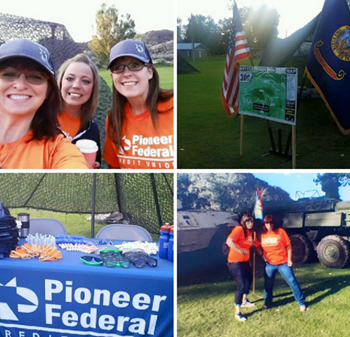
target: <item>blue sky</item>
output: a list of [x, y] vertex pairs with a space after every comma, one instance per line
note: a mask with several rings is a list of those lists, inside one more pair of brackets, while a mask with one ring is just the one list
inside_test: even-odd
[[[325, 196], [321, 189], [320, 185], [316, 186], [317, 185], [313, 183], [313, 179], [316, 177], [317, 173], [286, 173], [288, 174], [280, 173], [252, 173], [255, 177], [268, 183], [272, 186], [277, 186], [285, 190], [289, 194], [292, 199], [297, 199], [296, 193], [299, 192], [301, 198], [303, 192], [305, 197], [311, 197], [314, 191], [318, 191], [320, 196]], [[350, 201], [350, 187], [348, 186], [346, 187], [340, 187], [339, 190], [340, 196], [343, 201]]]

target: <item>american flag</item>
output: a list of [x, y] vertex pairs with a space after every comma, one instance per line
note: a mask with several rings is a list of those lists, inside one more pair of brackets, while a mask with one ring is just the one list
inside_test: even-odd
[[230, 34], [224, 74], [222, 89], [222, 102], [229, 118], [238, 112], [239, 102], [239, 62], [251, 58], [251, 54], [242, 25], [236, 3], [234, 3], [232, 24]]

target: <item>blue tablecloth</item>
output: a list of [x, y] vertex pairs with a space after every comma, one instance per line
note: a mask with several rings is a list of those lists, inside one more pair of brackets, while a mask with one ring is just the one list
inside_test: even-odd
[[173, 336], [173, 263], [158, 258], [158, 266], [154, 268], [148, 266], [138, 269], [132, 265], [127, 269], [118, 267], [109, 269], [105, 266], [89, 266], [82, 263], [79, 258], [85, 253], [63, 251], [63, 259], [53, 262], [40, 262], [36, 259], [24, 260], [6, 258], [0, 261], [0, 336], [9, 337], [65, 337], [88, 336], [111, 337], [125, 336], [140, 337], [150, 336], [169, 337]]

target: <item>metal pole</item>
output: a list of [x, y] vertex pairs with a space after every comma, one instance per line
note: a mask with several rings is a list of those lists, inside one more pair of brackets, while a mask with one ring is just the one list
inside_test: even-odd
[[296, 169], [296, 126], [294, 125], [292, 125], [292, 169]]
[[241, 121], [240, 128], [240, 154], [242, 157], [243, 153], [243, 140], [244, 124], [244, 115], [240, 115], [240, 123]]
[[95, 236], [95, 210], [96, 192], [96, 173], [93, 173], [93, 177], [92, 194], [92, 202], [91, 219], [91, 238], [94, 238]]
[[153, 191], [154, 199], [156, 207], [157, 215], [158, 219], [159, 227], [161, 227], [163, 223], [162, 222], [161, 214], [158, 200], [158, 196], [156, 187], [155, 178], [153, 173], [150, 173], [151, 183]]
[[195, 61], [195, 55], [194, 40], [193, 22], [193, 16], [191, 12], [191, 35], [192, 51], [192, 57], [194, 63]]
[[118, 211], [122, 213], [124, 218], [126, 214], [125, 213], [123, 205], [123, 198], [122, 191], [121, 178], [120, 174], [116, 173], [115, 175], [114, 173], [115, 179], [116, 189], [117, 195]]

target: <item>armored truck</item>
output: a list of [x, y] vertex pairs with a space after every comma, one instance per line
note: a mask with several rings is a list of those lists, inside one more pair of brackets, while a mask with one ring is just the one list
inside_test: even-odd
[[342, 268], [348, 263], [350, 247], [350, 202], [342, 202], [336, 199], [321, 197], [303, 198], [296, 201], [287, 201], [281, 202], [273, 201], [263, 202], [263, 208], [264, 214], [272, 214], [287, 232], [290, 238], [292, 246], [292, 258], [293, 262], [302, 264], [307, 262], [317, 255], [318, 259], [325, 267], [334, 268]]
[[234, 226], [238, 224], [236, 216], [233, 212], [229, 212], [209, 210], [187, 210], [185, 211], [178, 211], [177, 216], [177, 230], [178, 250], [178, 254], [184, 253], [206, 248], [210, 249], [212, 255], [217, 257], [222, 260], [225, 260], [228, 253], [228, 248], [225, 243], [228, 235]]

